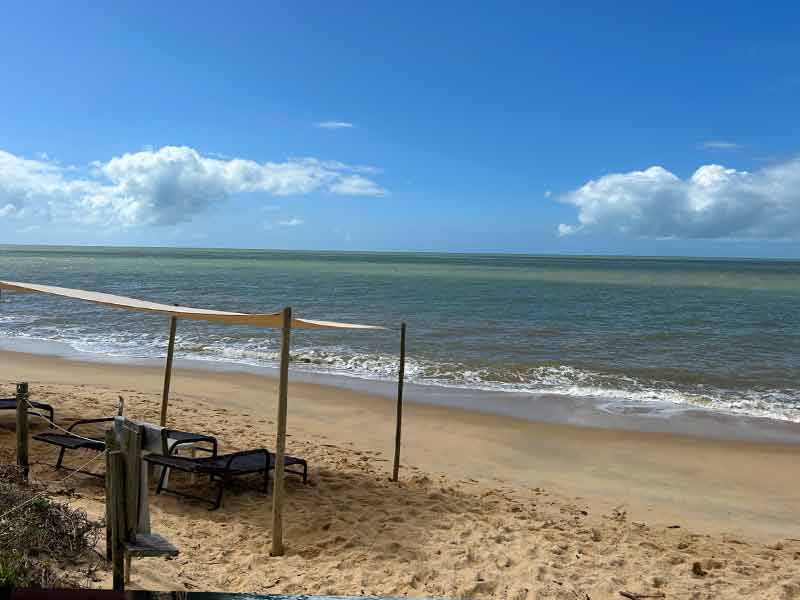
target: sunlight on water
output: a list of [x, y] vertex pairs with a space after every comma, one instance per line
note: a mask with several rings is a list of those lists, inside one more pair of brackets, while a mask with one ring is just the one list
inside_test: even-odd
[[[276, 311], [286, 302], [301, 316], [388, 325], [393, 331], [383, 333], [295, 332], [292, 358], [295, 369], [373, 379], [391, 379], [397, 372], [397, 329], [402, 320], [409, 322], [409, 381], [449, 387], [695, 405], [800, 422], [800, 261], [538, 257], [529, 256], [280, 252], [222, 250], [0, 247], [0, 278], [111, 292], [165, 302], [249, 312]], [[4, 294], [0, 310], [0, 336], [59, 341], [83, 352], [120, 357], [162, 357], [167, 335], [165, 319], [42, 296]], [[275, 332], [180, 321], [176, 349], [178, 357], [270, 367], [277, 361], [278, 340]]]

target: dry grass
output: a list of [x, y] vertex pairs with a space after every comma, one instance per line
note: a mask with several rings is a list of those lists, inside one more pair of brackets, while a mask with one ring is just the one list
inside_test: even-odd
[[68, 503], [52, 501], [44, 487], [25, 482], [19, 469], [14, 465], [0, 465], [0, 504], [3, 508], [0, 518], [0, 587], [74, 587], [80, 583], [71, 575], [65, 575], [64, 567], [74, 572], [77, 566], [87, 566], [90, 573], [99, 558], [95, 551], [101, 524], [91, 521], [84, 511], [71, 508]]

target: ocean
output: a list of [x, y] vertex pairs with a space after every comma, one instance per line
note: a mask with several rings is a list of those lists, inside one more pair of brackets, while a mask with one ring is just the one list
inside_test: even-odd
[[[508, 393], [508, 402], [537, 395], [619, 401], [630, 405], [692, 407], [800, 422], [800, 260], [594, 257], [416, 253], [306, 252], [253, 250], [0, 246], [0, 278], [101, 291], [170, 303], [244, 312], [273, 312], [291, 304], [296, 316], [384, 325], [388, 332], [297, 331], [293, 332], [292, 371], [378, 381], [396, 378], [399, 325], [408, 323], [407, 380], [422, 386], [479, 392]], [[165, 356], [168, 319], [41, 295], [3, 293], [0, 309], [0, 338], [8, 348], [21, 339], [63, 344], [89, 358], [144, 359]], [[279, 346], [278, 331], [179, 321], [175, 356], [224, 365], [275, 367]]]

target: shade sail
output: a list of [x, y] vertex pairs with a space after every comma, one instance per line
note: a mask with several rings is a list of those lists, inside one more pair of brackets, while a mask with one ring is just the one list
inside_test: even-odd
[[[179, 318], [229, 324], [277, 328], [282, 326], [282, 313], [252, 314], [170, 305], [99, 292], [45, 285], [0, 280], [0, 289], [6, 289], [17, 292], [34, 293], [41, 293], [81, 300], [112, 307]], [[292, 318], [292, 328], [319, 329], [368, 329], [379, 330], [384, 328], [379, 326], [297, 318]]]

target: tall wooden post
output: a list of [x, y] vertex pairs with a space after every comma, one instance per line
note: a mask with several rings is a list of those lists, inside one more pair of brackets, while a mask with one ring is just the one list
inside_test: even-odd
[[290, 341], [292, 314], [291, 307], [285, 307], [283, 313], [279, 383], [276, 448], [275, 452], [276, 460], [274, 472], [272, 522], [272, 546], [271, 555], [276, 556], [284, 555], [283, 539], [283, 523], [282, 516], [284, 489], [284, 466], [286, 434], [286, 427], [288, 396], [288, 373], [290, 353]]
[[22, 472], [23, 479], [27, 481], [29, 473], [29, 448], [28, 429], [29, 425], [28, 406], [28, 383], [18, 383], [16, 387], [16, 425], [17, 447], [17, 464]]
[[398, 481], [400, 462], [401, 440], [402, 418], [404, 377], [405, 357], [406, 327], [406, 323], [401, 323], [400, 348], [400, 357], [398, 379], [397, 406], [396, 411], [396, 426], [395, 447], [393, 471], [392, 481], [396, 482]]
[[166, 419], [171, 379], [175, 338], [177, 322], [177, 317], [173, 316], [170, 319], [169, 340], [166, 361], [162, 398], [162, 402], [160, 418], [160, 426], [166, 427]]
[[[124, 528], [121, 533], [123, 541], [135, 540], [139, 519], [140, 506], [141, 470], [141, 447], [144, 434], [144, 426], [134, 424], [126, 419], [124, 431], [122, 435], [121, 451], [124, 461], [124, 475], [125, 479], [124, 486]], [[131, 557], [129, 553], [125, 555], [124, 568], [124, 581], [126, 585], [130, 582], [131, 564]]]
[[106, 558], [108, 562], [112, 562], [112, 534], [114, 514], [111, 492], [112, 485], [111, 476], [111, 470], [109, 467], [109, 457], [110, 453], [119, 449], [114, 429], [115, 428], [111, 427], [105, 431], [106, 459], [105, 484], [105, 498], [106, 502], [105, 506], [106, 528]]
[[112, 559], [113, 587], [115, 591], [124, 591], [125, 577], [124, 539], [126, 524], [124, 489], [125, 473], [125, 460], [117, 442], [114, 430], [110, 428], [106, 433], [106, 498], [107, 556]]

